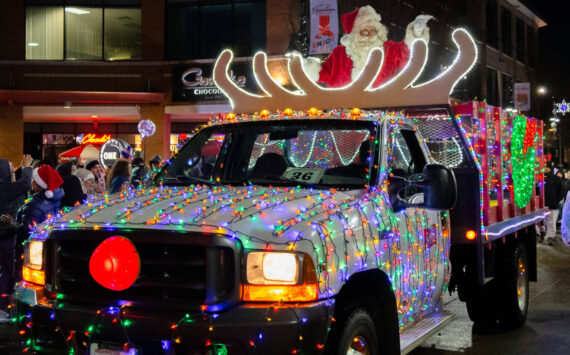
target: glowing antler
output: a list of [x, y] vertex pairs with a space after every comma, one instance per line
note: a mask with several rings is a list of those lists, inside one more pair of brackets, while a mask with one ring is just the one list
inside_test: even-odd
[[261, 89], [266, 95], [262, 96], [249, 93], [238, 87], [231, 79], [228, 73], [233, 54], [228, 50], [223, 51], [217, 60], [214, 70], [214, 80], [216, 84], [230, 100], [234, 113], [259, 112], [264, 109], [275, 111], [287, 108], [302, 110], [312, 107], [323, 109], [360, 107], [361, 108], [373, 108], [447, 104], [453, 87], [475, 64], [477, 53], [476, 45], [471, 36], [463, 28], [453, 31], [452, 37], [459, 50], [454, 63], [442, 74], [428, 82], [415, 86], [414, 83], [420, 75], [427, 61], [427, 44], [422, 40], [417, 40], [412, 44], [411, 57], [405, 68], [396, 77], [374, 89], [369, 88], [377, 76], [383, 62], [383, 51], [378, 48], [373, 49], [370, 53], [366, 64], [357, 78], [350, 84], [342, 88], [323, 88], [311, 80], [302, 68], [302, 58], [297, 55], [292, 56], [288, 63], [290, 75], [295, 85], [301, 92], [290, 92], [274, 81], [267, 70], [267, 58], [265, 53], [257, 53], [253, 59], [254, 74]]

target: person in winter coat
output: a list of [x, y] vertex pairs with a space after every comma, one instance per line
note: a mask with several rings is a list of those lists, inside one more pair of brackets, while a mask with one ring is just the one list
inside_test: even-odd
[[563, 197], [565, 192], [561, 179], [551, 171], [550, 167], [546, 167], [545, 170], [546, 177], [545, 178], [545, 204], [549, 210], [546, 222], [546, 233], [544, 241], [546, 244], [553, 245], [554, 240], [557, 228], [556, 222], [558, 217], [558, 211], [559, 204]]
[[561, 233], [562, 241], [568, 246], [570, 246], [570, 191], [568, 191], [566, 197], [562, 212], [561, 229]]
[[25, 230], [29, 232], [35, 224], [39, 224], [46, 220], [49, 215], [54, 215], [61, 209], [61, 202], [64, 196], [64, 192], [61, 187], [63, 180], [57, 171], [47, 165], [42, 165], [38, 168], [34, 169], [32, 176], [32, 190], [34, 193], [29, 201], [26, 202], [18, 212], [18, 221]]
[[66, 162], [58, 165], [56, 169], [59, 174], [63, 180], [63, 184], [61, 186], [64, 192], [64, 196], [61, 202], [61, 207], [73, 207], [77, 204], [82, 204], [86, 197], [85, 193], [83, 191], [82, 185], [80, 180], [77, 176], [73, 175], [74, 166], [72, 162]]
[[113, 194], [128, 189], [130, 185], [131, 168], [130, 161], [121, 158], [116, 161], [115, 162], [108, 176], [109, 194]]
[[0, 215], [4, 214], [8, 214], [15, 217], [18, 210], [23, 204], [27, 196], [28, 191], [31, 189], [32, 169], [30, 166], [32, 162], [31, 156], [25, 155], [22, 160], [21, 164], [22, 170], [22, 176], [19, 180], [15, 180], [14, 169], [11, 163], [6, 159], [0, 159]]
[[136, 188], [147, 183], [148, 179], [147, 169], [144, 164], [144, 160], [139, 157], [133, 159], [132, 164], [132, 173], [130, 179], [130, 184]]
[[7, 159], [0, 159], [0, 310], [5, 310], [10, 302], [7, 295], [11, 293], [15, 279], [15, 258], [16, 230], [14, 220], [18, 210], [24, 202], [31, 187], [32, 169], [30, 166], [32, 160], [31, 156], [27, 155], [23, 157], [20, 169], [21, 171], [21, 178], [16, 180], [13, 166]]
[[95, 178], [94, 174], [89, 170], [82, 168], [80, 168], [75, 171], [74, 175], [78, 177], [82, 184], [83, 192], [88, 196], [97, 194], [97, 189], [98, 185]]
[[86, 169], [92, 172], [98, 185], [97, 186], [97, 190], [96, 188], [97, 193], [102, 193], [106, 191], [105, 177], [106, 175], [104, 167], [101, 164], [98, 160], [91, 160], [85, 165], [85, 169]]

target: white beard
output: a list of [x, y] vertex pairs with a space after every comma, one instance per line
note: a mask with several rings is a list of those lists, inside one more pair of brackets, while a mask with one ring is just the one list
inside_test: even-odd
[[378, 31], [376, 35], [372, 37], [362, 36], [359, 33], [344, 35], [340, 42], [346, 47], [346, 54], [353, 60], [353, 66], [351, 76], [352, 82], [359, 75], [366, 62], [368, 55], [372, 49], [377, 47], [383, 50], [383, 44], [387, 39], [387, 31]]

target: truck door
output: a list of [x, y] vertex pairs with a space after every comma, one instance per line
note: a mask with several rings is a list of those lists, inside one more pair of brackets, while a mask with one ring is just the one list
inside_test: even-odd
[[420, 180], [424, 166], [430, 161], [429, 156], [420, 143], [417, 131], [411, 126], [402, 125], [395, 128], [388, 138], [387, 168], [389, 185], [388, 191], [394, 215], [398, 222], [394, 224], [395, 232], [393, 266], [389, 271], [397, 297], [401, 326], [405, 326], [407, 322], [431, 311], [438, 304], [446, 276], [446, 269], [449, 241], [445, 216], [446, 212], [426, 209], [410, 205], [423, 203], [423, 193], [420, 188], [411, 186], [410, 182]]

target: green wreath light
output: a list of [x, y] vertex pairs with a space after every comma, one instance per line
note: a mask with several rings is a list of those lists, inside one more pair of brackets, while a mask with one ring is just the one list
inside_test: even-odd
[[521, 116], [516, 116], [513, 121], [513, 125], [511, 145], [512, 168], [513, 172], [512, 176], [514, 191], [515, 202], [518, 207], [524, 208], [530, 201], [534, 187], [535, 177], [536, 151], [537, 133], [535, 120], [531, 120]]

